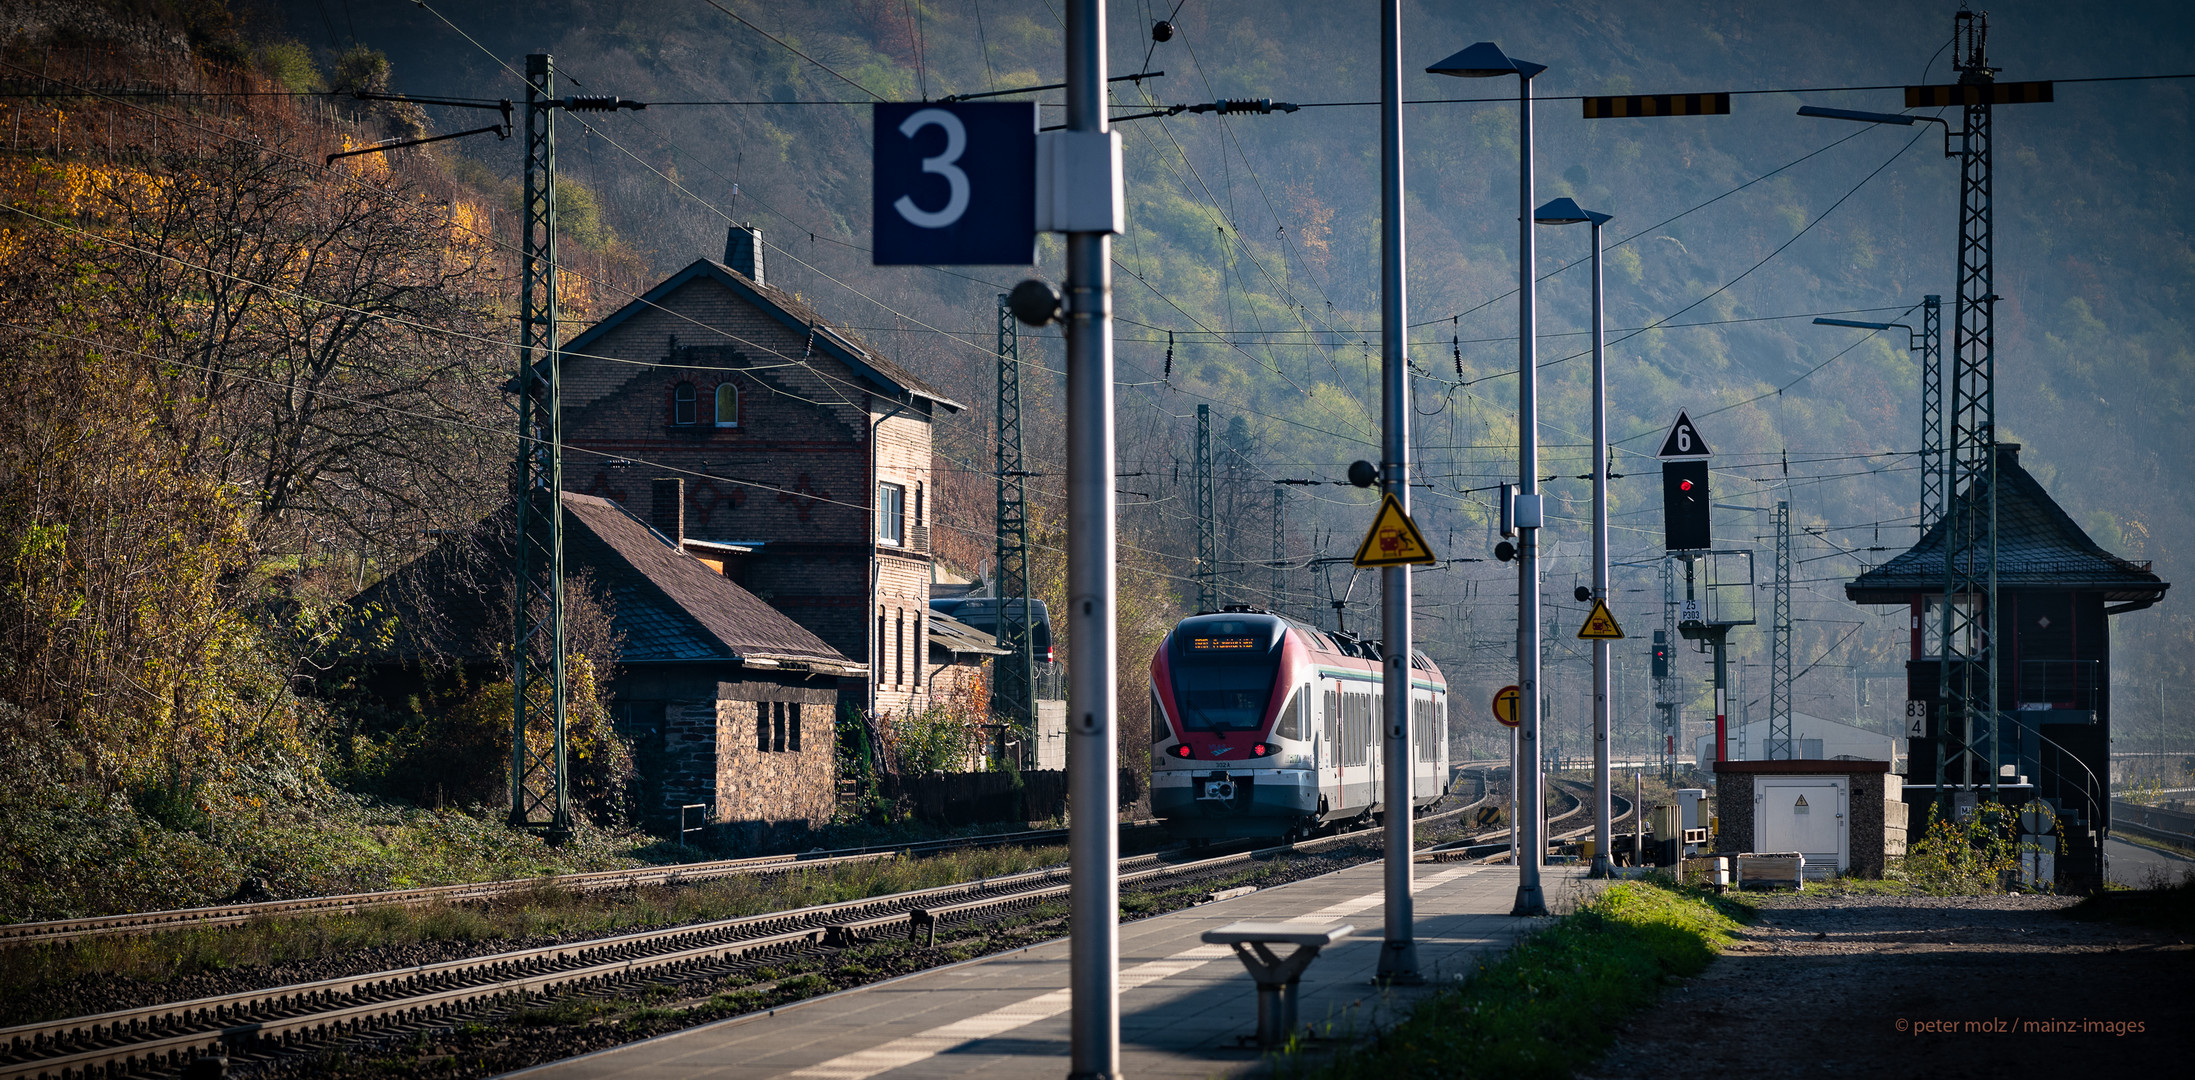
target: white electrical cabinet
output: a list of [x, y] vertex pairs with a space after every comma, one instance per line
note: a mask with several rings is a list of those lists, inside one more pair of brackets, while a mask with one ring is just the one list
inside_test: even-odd
[[1839, 777], [1787, 777], [1759, 776], [1756, 781], [1755, 812], [1756, 850], [1766, 853], [1799, 852], [1805, 856], [1805, 873], [1810, 878], [1823, 878], [1849, 870], [1850, 858], [1849, 806], [1850, 780]]

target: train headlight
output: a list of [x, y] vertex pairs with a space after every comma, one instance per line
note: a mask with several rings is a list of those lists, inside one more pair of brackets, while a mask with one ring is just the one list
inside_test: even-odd
[[1250, 751], [1251, 757], [1268, 757], [1278, 752], [1279, 748], [1271, 744], [1260, 742], [1252, 745]]
[[1166, 749], [1165, 753], [1171, 756], [1186, 759], [1193, 757], [1193, 752], [1190, 746], [1186, 744], [1178, 744]]

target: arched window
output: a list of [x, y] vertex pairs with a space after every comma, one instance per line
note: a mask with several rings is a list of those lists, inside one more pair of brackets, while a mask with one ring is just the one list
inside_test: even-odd
[[674, 387], [672, 424], [679, 426], [690, 426], [696, 424], [697, 396], [695, 388], [690, 382], [680, 382]]
[[719, 384], [715, 389], [714, 408], [714, 423], [717, 428], [739, 427], [739, 413], [740, 395], [736, 384], [728, 382]]

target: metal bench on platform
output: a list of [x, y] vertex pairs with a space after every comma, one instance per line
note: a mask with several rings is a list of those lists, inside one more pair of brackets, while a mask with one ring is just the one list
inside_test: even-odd
[[[1297, 988], [1301, 975], [1322, 948], [1351, 935], [1356, 928], [1352, 925], [1299, 922], [1239, 922], [1202, 933], [1204, 943], [1231, 945], [1257, 983], [1258, 1024], [1257, 1037], [1260, 1048], [1271, 1049], [1283, 1045], [1297, 1029]], [[1276, 956], [1268, 945], [1296, 945], [1296, 950], [1284, 960]]]

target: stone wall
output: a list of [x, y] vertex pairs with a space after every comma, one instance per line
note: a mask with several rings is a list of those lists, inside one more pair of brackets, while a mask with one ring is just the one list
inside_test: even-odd
[[[655, 795], [642, 811], [659, 827], [678, 818], [679, 806], [697, 804], [712, 807], [711, 819], [751, 843], [823, 825], [835, 812], [837, 680], [793, 675], [763, 679], [731, 662], [632, 667], [613, 684], [618, 710], [627, 717], [644, 717], [655, 733], [634, 732], [645, 788]], [[769, 749], [760, 749], [756, 722], [758, 704], [767, 709]], [[799, 748], [791, 748], [794, 705], [799, 706]]]
[[835, 693], [806, 691], [796, 695], [810, 700], [786, 700], [791, 694], [722, 700], [717, 703], [719, 753], [716, 758], [717, 820], [734, 839], [751, 844], [783, 832], [788, 827], [813, 829], [827, 824], [835, 809], [836, 787]]

